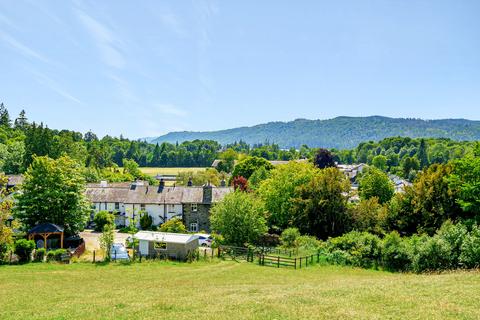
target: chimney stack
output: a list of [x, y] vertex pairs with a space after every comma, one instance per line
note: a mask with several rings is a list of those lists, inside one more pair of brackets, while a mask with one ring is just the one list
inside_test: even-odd
[[209, 181], [208, 182], [208, 183], [203, 186], [203, 199], [202, 203], [207, 204], [211, 204], [212, 202], [212, 189], [213, 189]]

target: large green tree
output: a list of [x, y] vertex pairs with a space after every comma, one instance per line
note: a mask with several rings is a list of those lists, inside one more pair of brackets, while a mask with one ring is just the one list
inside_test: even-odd
[[63, 156], [56, 160], [45, 156], [41, 157], [35, 157], [25, 174], [25, 179], [22, 186], [22, 193], [17, 194], [17, 202], [15, 210], [16, 217], [21, 221], [26, 228], [30, 228], [40, 223], [50, 222], [63, 226], [67, 234], [74, 234], [83, 229], [88, 218], [89, 206], [87, 201], [84, 195], [85, 183], [78, 164], [67, 156]]
[[273, 165], [268, 161], [263, 158], [257, 157], [253, 157], [249, 156], [235, 165], [234, 169], [232, 173], [232, 177], [242, 176], [248, 180], [254, 172], [261, 167], [263, 167], [268, 170], [273, 169]]
[[383, 204], [389, 201], [393, 197], [394, 193], [394, 185], [390, 180], [386, 173], [375, 167], [368, 167], [362, 175], [359, 180], [359, 194], [362, 199], [369, 199], [373, 197], [377, 197], [380, 204]]
[[341, 235], [347, 228], [349, 224], [349, 217], [347, 211], [347, 196], [350, 186], [348, 179], [337, 168], [326, 168], [317, 173], [310, 182], [303, 184], [297, 188], [297, 197], [292, 200], [293, 205], [291, 209], [294, 219], [294, 224], [301, 232], [311, 234], [323, 239], [333, 236]]
[[265, 203], [265, 207], [269, 214], [269, 225], [279, 227], [283, 229], [292, 225], [294, 219], [292, 215], [291, 209], [293, 205], [292, 199], [296, 197], [296, 192], [298, 187], [309, 183], [318, 171], [312, 164], [308, 163], [289, 162], [288, 164], [278, 166], [270, 172], [269, 178], [263, 181], [258, 189], [258, 193]]
[[256, 243], [261, 236], [266, 233], [268, 229], [266, 225], [265, 212], [263, 204], [254, 194], [240, 191], [236, 191], [229, 194], [220, 202], [215, 205], [211, 210], [211, 215], [210, 220], [212, 230], [222, 235], [226, 244], [241, 246]]

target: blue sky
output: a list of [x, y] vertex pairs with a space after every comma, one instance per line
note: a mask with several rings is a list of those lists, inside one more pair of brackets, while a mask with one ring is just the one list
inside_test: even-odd
[[177, 130], [215, 130], [274, 121], [286, 121], [298, 118], [325, 119], [343, 115], [356, 116], [379, 115], [399, 117], [480, 119], [480, 0], [387, 1], [180, 1], [36, 1], [2, 0], [0, 4], [0, 97], [14, 117], [24, 108], [30, 120], [42, 121], [54, 128], [66, 128], [85, 132], [90, 129], [102, 136], [106, 134], [135, 138], [158, 135]]

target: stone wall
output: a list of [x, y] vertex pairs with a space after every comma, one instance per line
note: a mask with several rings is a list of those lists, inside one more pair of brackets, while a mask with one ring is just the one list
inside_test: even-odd
[[210, 232], [210, 228], [209, 213], [211, 205], [205, 204], [197, 204], [197, 212], [192, 212], [191, 204], [183, 204], [183, 222], [189, 232], [190, 230], [190, 223], [198, 223], [198, 231], [203, 231]]

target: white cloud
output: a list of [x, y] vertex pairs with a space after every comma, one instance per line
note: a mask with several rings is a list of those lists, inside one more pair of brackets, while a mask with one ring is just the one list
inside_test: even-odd
[[82, 104], [82, 101], [81, 101], [77, 98], [64, 89], [54, 80], [46, 75], [31, 69], [25, 68], [26, 70], [34, 75], [37, 81], [37, 82], [41, 84], [60, 95], [68, 100], [72, 101], [79, 104]]
[[77, 15], [80, 21], [91, 35], [100, 51], [103, 61], [108, 65], [115, 68], [120, 69], [124, 67], [126, 63], [125, 59], [121, 51], [121, 48], [123, 44], [121, 40], [109, 29], [107, 27], [84, 12], [78, 10]]
[[33, 58], [50, 64], [50, 60], [45, 57], [41, 54], [34, 50], [28, 47], [8, 34], [0, 31], [0, 39], [2, 39], [5, 43], [18, 52], [27, 57]]

